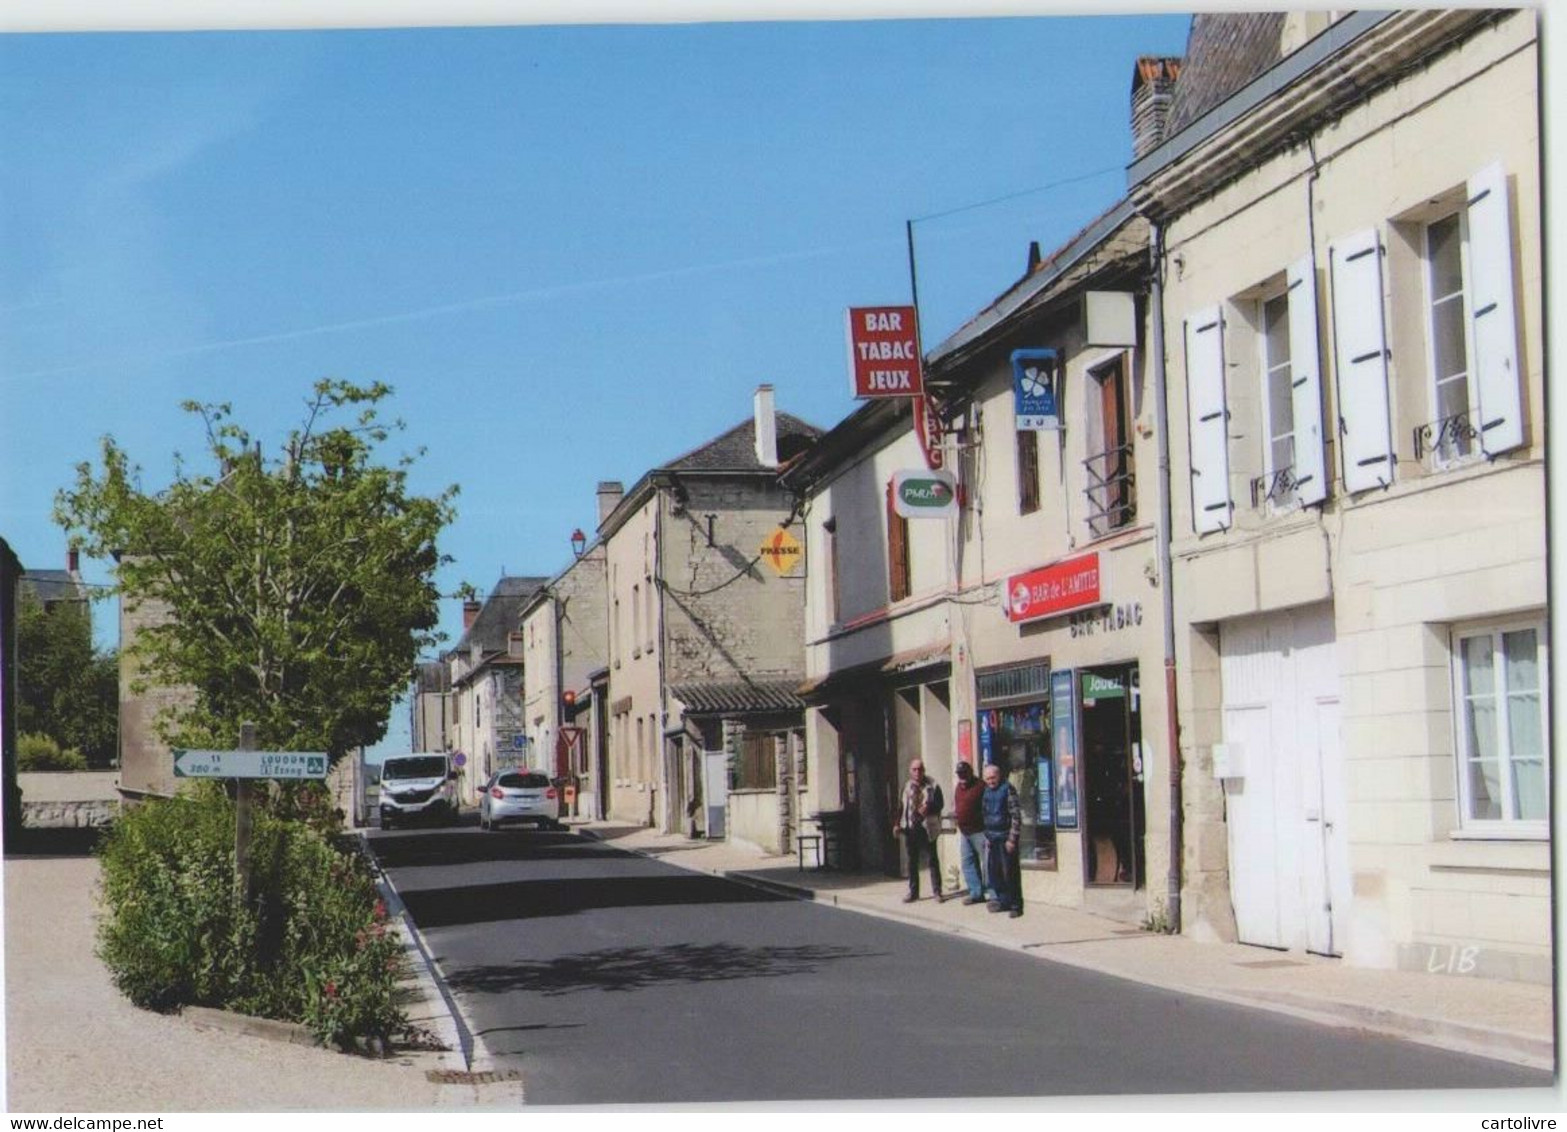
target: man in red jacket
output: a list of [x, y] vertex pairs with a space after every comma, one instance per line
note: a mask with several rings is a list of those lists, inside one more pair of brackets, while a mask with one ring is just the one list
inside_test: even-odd
[[982, 868], [988, 852], [984, 831], [984, 819], [982, 805], [984, 785], [976, 775], [970, 763], [960, 760], [956, 768], [957, 780], [954, 791], [955, 824], [958, 831], [961, 867], [967, 890], [964, 905], [975, 905], [985, 902], [985, 884]]

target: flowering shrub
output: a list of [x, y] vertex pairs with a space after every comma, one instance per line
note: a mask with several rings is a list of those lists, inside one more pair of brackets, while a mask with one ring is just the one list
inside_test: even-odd
[[101, 846], [103, 913], [97, 946], [118, 987], [137, 1005], [163, 1011], [196, 1004], [305, 1023], [324, 1041], [346, 1047], [370, 1038], [381, 1044], [407, 1024], [394, 999], [402, 946], [377, 895], [369, 863], [296, 818], [281, 818], [261, 807], [255, 817], [251, 845], [253, 902], [242, 908], [233, 893], [234, 807], [221, 787], [204, 783], [188, 797], [139, 807], [121, 817]]

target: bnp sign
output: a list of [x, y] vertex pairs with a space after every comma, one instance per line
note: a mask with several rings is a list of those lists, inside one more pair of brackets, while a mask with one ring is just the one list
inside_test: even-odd
[[947, 471], [916, 470], [895, 472], [891, 484], [892, 499], [895, 512], [905, 518], [945, 518], [957, 513], [957, 492], [955, 477]]

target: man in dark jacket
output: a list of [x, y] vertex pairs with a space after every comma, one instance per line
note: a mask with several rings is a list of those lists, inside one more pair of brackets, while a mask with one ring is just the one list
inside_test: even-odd
[[991, 887], [996, 894], [996, 899], [987, 905], [990, 912], [1007, 912], [1014, 918], [1021, 916], [1023, 911], [1020, 870], [1019, 843], [1021, 832], [1021, 804], [1015, 788], [1003, 779], [1000, 766], [987, 764], [983, 773], [985, 788], [982, 798], [984, 829], [988, 852], [988, 874]]
[[954, 815], [959, 837], [961, 867], [967, 889], [964, 905], [973, 905], [985, 902], [985, 884], [982, 870], [988, 851], [985, 837], [982, 798], [985, 788], [969, 762], [960, 760], [956, 768], [957, 780], [954, 792]]
[[942, 898], [941, 874], [936, 846], [944, 803], [942, 791], [936, 782], [925, 775], [922, 759], [913, 759], [909, 765], [909, 778], [903, 789], [898, 810], [894, 817], [895, 828], [904, 840], [908, 861], [909, 890], [903, 902], [913, 902], [919, 898], [919, 872], [921, 855], [928, 855], [932, 893], [939, 902]]

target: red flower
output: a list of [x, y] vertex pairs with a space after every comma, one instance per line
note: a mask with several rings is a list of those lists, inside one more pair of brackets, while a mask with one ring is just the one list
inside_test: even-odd
[[326, 984], [324, 990], [325, 995], [329, 998], [335, 999], [338, 994], [336, 980], [329, 980]]
[[381, 920], [386, 918], [387, 914], [387, 909], [383, 900], [378, 899], [375, 903], [373, 911], [373, 915], [376, 920]]

